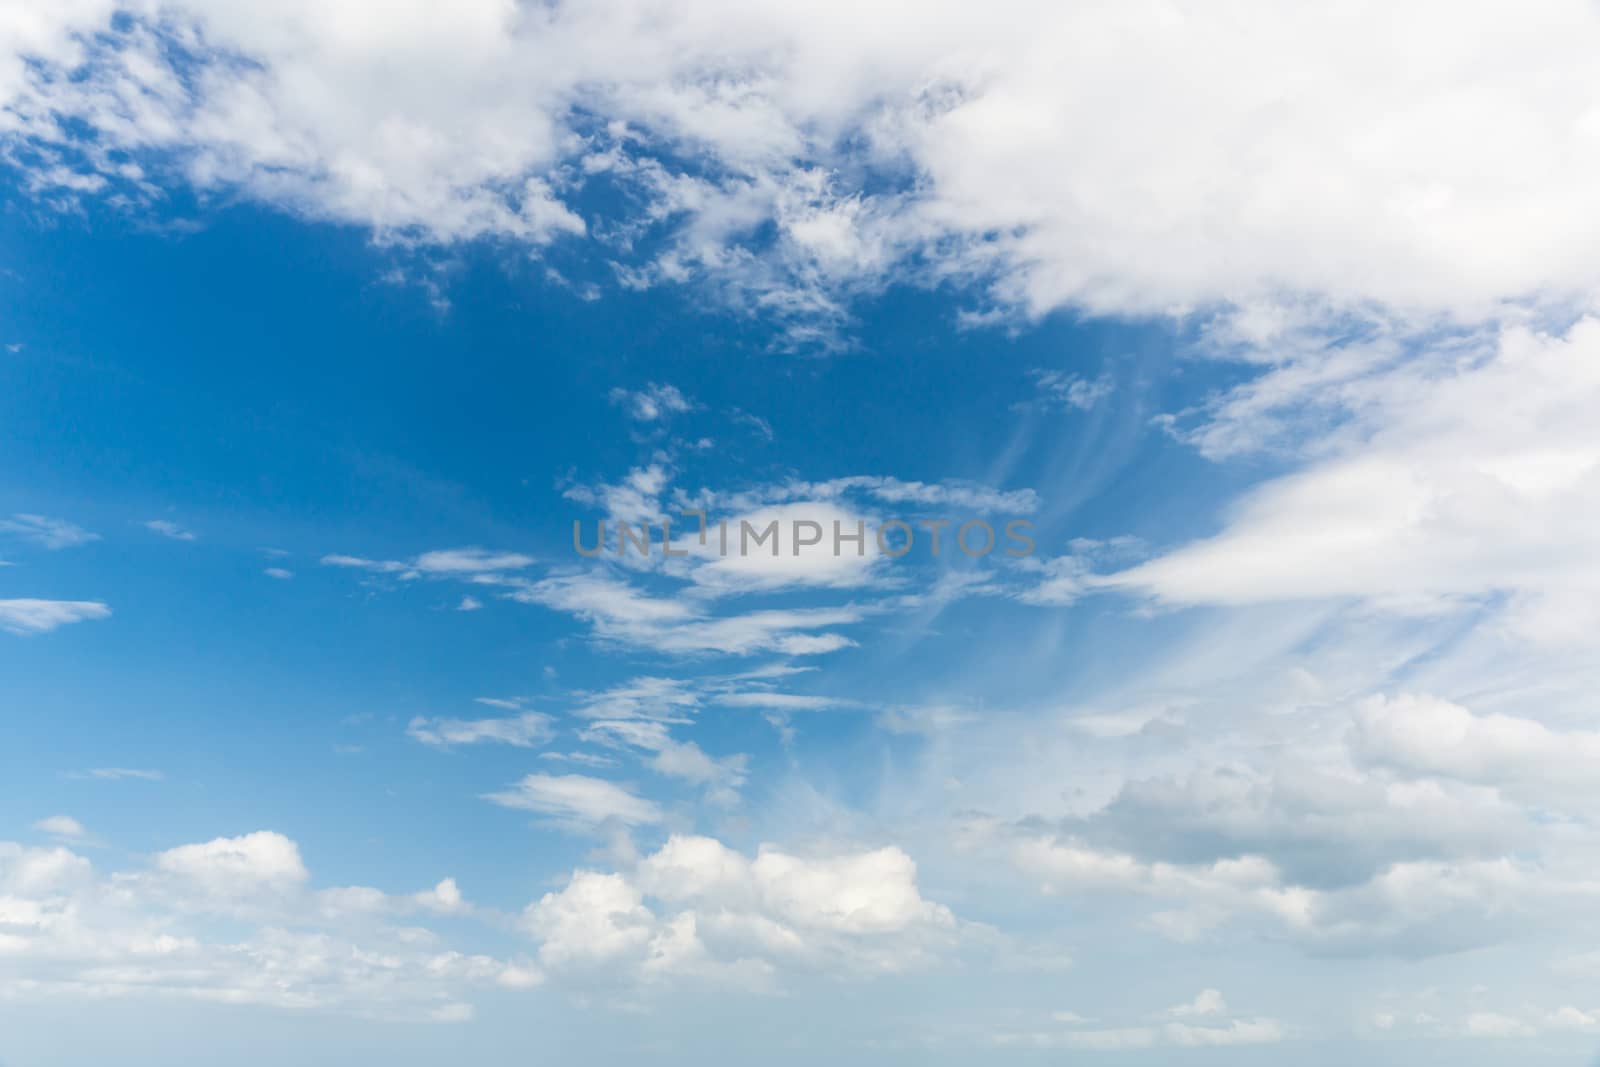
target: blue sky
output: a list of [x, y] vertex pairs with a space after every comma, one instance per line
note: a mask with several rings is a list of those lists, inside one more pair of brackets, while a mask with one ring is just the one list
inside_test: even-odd
[[[1518, 6], [1521, 23], [1435, 4], [1329, 12], [1247, 3], [1226, 16], [1157, 4], [932, 6], [909, 34], [895, 5], [522, 5], [482, 0], [455, 9], [83, 2], [0, 19], [0, 1064], [461, 1062], [1278, 1064], [1589, 1063], [1600, 1040], [1595, 719], [1600, 356], [1593, 212], [1600, 19], [1580, 4]], [[791, 549], [796, 521], [876, 530], [898, 519], [917, 534], [903, 558]], [[781, 557], [695, 550], [691, 513], [779, 526]], [[652, 527], [650, 556], [580, 555], [596, 523]], [[997, 530], [999, 549], [977, 559], [951, 542], [967, 522]], [[691, 554], [660, 554], [663, 519]]]

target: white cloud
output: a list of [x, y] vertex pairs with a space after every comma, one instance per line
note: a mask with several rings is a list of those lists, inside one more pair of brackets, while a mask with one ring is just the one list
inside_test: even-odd
[[157, 770], [121, 768], [95, 768], [88, 771], [85, 776], [95, 779], [110, 780], [133, 779], [151, 781], [160, 781], [164, 779], [163, 773]]
[[524, 712], [513, 717], [475, 720], [415, 717], [408, 723], [407, 734], [414, 739], [428, 745], [441, 748], [487, 742], [506, 744], [524, 748], [541, 746], [554, 736], [554, 720], [551, 716], [536, 712]]
[[762, 690], [722, 693], [715, 698], [716, 702], [725, 706], [758, 708], [785, 712], [823, 710], [828, 708], [853, 706], [855, 702], [843, 699], [822, 696], [793, 694]]
[[1044, 402], [1050, 406], [1085, 411], [1091, 410], [1114, 391], [1115, 385], [1111, 377], [1104, 374], [1094, 379], [1057, 370], [1040, 370], [1033, 373], [1034, 380]]
[[196, 534], [168, 520], [151, 520], [142, 524], [148, 529], [170, 539], [185, 541], [196, 541]]
[[[152, 16], [145, 4], [35, 4], [9, 31], [0, 60], [0, 98], [29, 183], [42, 195], [147, 196], [163, 180], [233, 191], [301, 214], [370, 226], [386, 236], [448, 242], [490, 235], [535, 245], [592, 231], [570, 206], [583, 180], [624, 182], [640, 208], [595, 229], [621, 255], [653, 226], [670, 240], [622, 272], [633, 283], [708, 277], [735, 285], [762, 306], [802, 319], [801, 338], [824, 335], [852, 291], [897, 277], [987, 276], [1001, 299], [1037, 312], [1070, 303], [1096, 312], [1154, 312], [1289, 293], [1320, 293], [1334, 304], [1484, 314], [1527, 294], [1588, 296], [1600, 280], [1588, 194], [1600, 169], [1593, 56], [1600, 24], [1589, 6], [1564, 0], [1525, 3], [1509, 28], [1500, 12], [1428, 0], [1410, 7], [1298, 8], [1257, 0], [1224, 10], [1176, 11], [1153, 2], [1065, 6], [1018, 0], [980, 11], [950, 2], [906, 10], [836, 3], [806, 8], [703, 0], [664, 19], [656, 6], [606, 2], [526, 10], [486, 1], [458, 7], [448, 27], [418, 13], [363, 7], [336, 17], [310, 3], [247, 11], [215, 0], [188, 0], [161, 8], [165, 37], [141, 17], [112, 28], [113, 13]], [[89, 124], [95, 139], [74, 137], [73, 120]]]
[[110, 617], [111, 609], [104, 603], [92, 601], [61, 601], [23, 598], [0, 600], [0, 628], [14, 634], [25, 634], [49, 632], [61, 626], [88, 620], [98, 620]]
[[580, 735], [583, 740], [617, 748], [640, 750], [649, 754], [647, 765], [657, 773], [705, 788], [708, 799], [725, 807], [737, 802], [739, 789], [745, 784], [748, 759], [743, 753], [718, 758], [708, 755], [694, 742], [674, 739], [667, 724], [660, 721], [631, 718], [619, 720], [598, 720], [585, 727]]
[[654, 422], [693, 410], [695, 405], [674, 386], [649, 383], [643, 390], [634, 391], [615, 387], [609, 392], [610, 402], [624, 408], [630, 418], [640, 422]]
[[1355, 712], [1352, 745], [1357, 755], [1373, 763], [1418, 775], [1435, 775], [1538, 794], [1548, 803], [1557, 791], [1581, 797], [1590, 795], [1600, 781], [1600, 732], [1553, 729], [1535, 720], [1502, 714], [1478, 715], [1456, 704], [1418, 693], [1388, 698], [1380, 696], [1365, 701]]
[[823, 654], [852, 644], [848, 638], [833, 632], [813, 633], [861, 621], [862, 611], [852, 608], [773, 609], [719, 617], [708, 616], [700, 603], [650, 596], [627, 582], [598, 571], [547, 578], [522, 585], [507, 595], [517, 600], [563, 610], [589, 622], [598, 638], [670, 653], [721, 653], [741, 656], [772, 650], [793, 655]]
[[1193, 1001], [1170, 1008], [1168, 1014], [1180, 1018], [1202, 1017], [1223, 1014], [1228, 1010], [1225, 999], [1219, 991], [1214, 989], [1207, 989], [1200, 992]]
[[78, 546], [100, 540], [99, 536], [65, 520], [34, 514], [18, 513], [7, 519], [0, 519], [0, 534], [7, 534], [35, 543], [52, 550]]
[[426, 551], [410, 560], [377, 560], [342, 554], [324, 555], [320, 561], [323, 565], [367, 571], [377, 574], [395, 575], [402, 580], [414, 580], [423, 576], [471, 579], [525, 569], [535, 562], [532, 556], [513, 552], [496, 552], [477, 547]]
[[[1031, 1032], [1007, 1032], [997, 1035], [996, 1043], [1008, 1047], [1068, 1048], [1089, 1051], [1110, 1052], [1167, 1047], [1223, 1047], [1278, 1043], [1290, 1037], [1290, 1030], [1278, 1020], [1263, 1018], [1226, 1018], [1228, 1011], [1224, 998], [1218, 990], [1208, 989], [1201, 992], [1193, 1002], [1171, 1008], [1165, 1013], [1174, 1020], [1158, 1024], [1099, 1027], [1071, 1012], [1053, 1013], [1052, 1020], [1069, 1028]], [[1182, 1021], [1194, 1018], [1206, 1018], [1204, 1023]]]
[[[1102, 586], [1144, 591], [1170, 603], [1238, 605], [1313, 599], [1357, 599], [1384, 610], [1438, 612], [1504, 597], [1504, 623], [1531, 641], [1581, 645], [1600, 621], [1600, 559], [1590, 548], [1600, 536], [1600, 447], [1592, 428], [1592, 413], [1600, 403], [1600, 320], [1584, 319], [1559, 336], [1517, 328], [1461, 346], [1438, 345], [1413, 362], [1365, 374], [1333, 392], [1346, 424], [1319, 444], [1306, 467], [1262, 484], [1234, 507], [1222, 532], [1102, 580]], [[1318, 389], [1315, 382], [1287, 386], [1271, 403], [1292, 408]]]
[[591, 828], [611, 821], [626, 826], [655, 824], [661, 821], [662, 813], [654, 802], [640, 797], [622, 785], [588, 776], [571, 774], [559, 776], [530, 773], [507, 790], [487, 795], [485, 799], [504, 807], [530, 811], [579, 828]]
[[265, 569], [263, 573], [267, 576], [279, 580], [288, 580], [294, 578], [294, 572], [283, 568], [274, 567]]
[[[800, 587], [847, 588], [869, 584], [890, 560], [876, 549], [875, 529], [865, 517], [822, 501], [798, 501], [726, 518], [727, 553], [722, 553], [722, 524], [713, 524], [703, 547], [691, 539], [685, 547], [703, 562], [692, 573], [693, 581], [703, 590], [722, 595]], [[859, 543], [847, 539], [860, 536]]]
[[480, 548], [470, 547], [447, 550], [437, 550], [423, 553], [416, 558], [412, 566], [423, 573], [437, 575], [472, 574], [523, 569], [533, 564], [533, 558], [524, 554], [508, 552], [493, 552]]
[[208, 842], [181, 846], [159, 854], [154, 858], [157, 869], [198, 885], [209, 893], [224, 895], [247, 895], [262, 891], [281, 891], [298, 887], [309, 877], [296, 844], [281, 834], [262, 831], [233, 838], [218, 838]]
[[70, 841], [85, 839], [88, 835], [86, 828], [77, 820], [69, 816], [57, 815], [42, 819], [33, 824], [33, 828], [50, 835]]
[[802, 857], [765, 846], [753, 860], [712, 838], [674, 835], [656, 852], [643, 858], [632, 872], [576, 871], [565, 889], [548, 894], [526, 910], [525, 927], [542, 941], [539, 959], [548, 969], [605, 968], [618, 981], [648, 981], [671, 974], [726, 978], [747, 986], [760, 982], [782, 965], [857, 971], [898, 971], [927, 961], [954, 942], [958, 926], [947, 908], [924, 899], [917, 888], [915, 863], [897, 848]]
[[363, 887], [311, 890], [294, 842], [265, 831], [159, 852], [149, 868], [104, 873], [66, 848], [35, 849], [0, 841], [0, 995], [9, 1000], [189, 999], [210, 1003], [343, 1013], [377, 1019], [459, 1021], [471, 1015], [470, 995], [486, 987], [526, 988], [542, 979], [528, 962], [465, 954], [442, 947], [436, 933], [414, 924], [396, 925], [393, 921], [413, 914], [471, 914], [452, 879], [406, 898]]

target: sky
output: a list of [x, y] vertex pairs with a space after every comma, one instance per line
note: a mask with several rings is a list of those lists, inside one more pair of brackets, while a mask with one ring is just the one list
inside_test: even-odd
[[0, 1065], [355, 1063], [1333, 1065], [1595, 1065], [1600, 1043], [1600, 428], [1600, 10], [1588, 3], [1119, 3], [411, 2], [19, 1], [0, 18]]

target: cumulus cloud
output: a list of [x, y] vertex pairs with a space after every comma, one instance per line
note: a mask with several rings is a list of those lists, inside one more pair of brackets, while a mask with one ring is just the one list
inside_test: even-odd
[[231, 895], [296, 888], [309, 877], [295, 842], [280, 834], [263, 831], [234, 838], [218, 838], [208, 842], [181, 846], [158, 854], [154, 860], [157, 869], [197, 885], [210, 893]]
[[1365, 701], [1353, 715], [1352, 747], [1366, 761], [1412, 775], [1436, 776], [1506, 788], [1522, 794], [1532, 793], [1549, 803], [1559, 795], [1584, 797], [1600, 783], [1600, 731], [1553, 729], [1536, 720], [1503, 714], [1478, 715], [1455, 703], [1421, 694], [1407, 694], [1389, 698], [1378, 696]]
[[916, 865], [898, 848], [801, 857], [766, 846], [752, 859], [711, 838], [675, 834], [628, 873], [576, 872], [566, 887], [529, 906], [524, 917], [525, 927], [542, 941], [538, 960], [550, 970], [603, 968], [617, 981], [646, 981], [676, 973], [758, 984], [780, 966], [894, 972], [927, 961], [954, 942], [958, 925], [948, 909], [924, 899], [916, 886]]
[[451, 914], [466, 910], [458, 888], [449, 878], [415, 896], [392, 896], [366, 886], [312, 890], [296, 844], [278, 833], [263, 831], [173, 848], [157, 854], [148, 867], [105, 873], [66, 848], [37, 849], [0, 841], [0, 994], [12, 999], [178, 998], [276, 1009], [330, 1011], [368, 1017], [449, 1022], [470, 1018], [472, 993], [489, 987], [525, 988], [542, 977], [530, 963], [458, 952], [441, 946], [434, 932], [398, 921], [416, 913]]
[[[11, 152], [39, 196], [149, 198], [162, 181], [235, 192], [301, 214], [370, 226], [386, 236], [445, 242], [492, 236], [537, 247], [563, 236], [609, 241], [622, 256], [650, 231], [662, 241], [622, 265], [632, 285], [709, 277], [747, 294], [752, 303], [802, 320], [799, 337], [816, 338], [841, 319], [850, 293], [898, 277], [990, 279], [997, 300], [1036, 313], [1068, 303], [1096, 312], [1157, 312], [1292, 293], [1317, 293], [1333, 304], [1483, 315], [1525, 294], [1592, 295], [1600, 275], [1588, 198], [1600, 165], [1592, 134], [1599, 91], [1591, 64], [1600, 22], [1589, 6], [1564, 0], [1524, 4], [1510, 29], [1499, 13], [1429, 0], [1397, 17], [1389, 5], [1293, 9], [1262, 0], [1224, 10], [1178, 11], [1156, 3], [1065, 5], [1016, 0], [979, 11], [960, 4], [921, 5], [907, 34], [905, 10], [836, 3], [806, 8], [703, 0], [689, 8], [609, 2], [521, 8], [486, 1], [459, 7], [450, 22], [368, 5], [336, 17], [310, 3], [246, 11], [212, 0], [154, 6], [130, 3], [36, 4], [7, 31], [0, 75]], [[590, 227], [572, 206], [585, 182], [625, 185], [638, 212]]]

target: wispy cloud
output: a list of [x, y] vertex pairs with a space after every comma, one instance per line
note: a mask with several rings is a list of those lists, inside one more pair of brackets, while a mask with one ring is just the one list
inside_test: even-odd
[[182, 541], [193, 541], [197, 538], [196, 534], [171, 521], [158, 519], [146, 521], [143, 525], [149, 530], [170, 539]]
[[408, 560], [373, 559], [343, 554], [327, 554], [319, 560], [323, 565], [365, 571], [376, 574], [392, 575], [402, 580], [411, 581], [425, 576], [446, 578], [451, 577], [467, 578], [525, 569], [536, 561], [532, 556], [514, 552], [494, 552], [476, 546], [425, 552]]
[[415, 717], [408, 725], [406, 733], [414, 739], [428, 745], [441, 748], [482, 743], [499, 743], [519, 747], [534, 747], [544, 743], [554, 736], [554, 720], [551, 716], [535, 712], [525, 712], [515, 717], [473, 720]]
[[1104, 374], [1092, 379], [1068, 372], [1056, 370], [1035, 370], [1032, 375], [1038, 389], [1041, 401], [1046, 407], [1067, 408], [1083, 411], [1091, 410], [1115, 390], [1115, 382], [1109, 374]]
[[639, 422], [654, 422], [693, 410], [696, 405], [675, 386], [651, 383], [644, 388], [636, 391], [619, 388], [612, 389], [608, 397], [612, 403], [623, 408], [632, 419]]
[[88, 831], [77, 819], [64, 815], [56, 815], [39, 820], [32, 825], [34, 829], [66, 841], [85, 841], [89, 836]]
[[654, 802], [641, 797], [626, 787], [606, 780], [575, 774], [557, 776], [533, 774], [525, 777], [506, 790], [486, 795], [485, 799], [504, 807], [535, 812], [559, 822], [589, 829], [609, 821], [629, 826], [657, 824], [662, 820], [662, 813]]
[[104, 780], [128, 780], [161, 781], [166, 777], [160, 770], [125, 768], [95, 768], [84, 772], [74, 773], [70, 777]]
[[45, 633], [65, 625], [90, 620], [110, 618], [111, 610], [105, 603], [94, 601], [63, 601], [36, 599], [0, 599], [0, 628], [15, 634]]
[[52, 550], [84, 545], [101, 539], [99, 535], [88, 531], [68, 521], [35, 514], [18, 513], [7, 519], [0, 519], [0, 534], [7, 534]]

